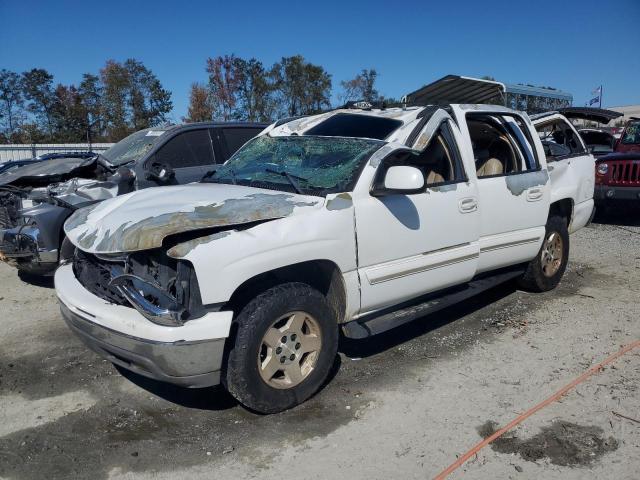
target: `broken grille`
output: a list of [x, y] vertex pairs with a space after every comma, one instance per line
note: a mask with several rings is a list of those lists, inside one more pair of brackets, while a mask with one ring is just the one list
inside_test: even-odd
[[124, 268], [124, 262], [110, 261], [103, 260], [91, 254], [76, 249], [73, 262], [73, 267], [74, 273], [78, 281], [91, 293], [111, 303], [130, 307], [129, 303], [116, 288], [109, 285], [113, 275], [114, 270], [119, 270], [121, 273]]
[[608, 183], [612, 185], [631, 185], [640, 184], [640, 161], [626, 161], [622, 162], [610, 162], [611, 173]]

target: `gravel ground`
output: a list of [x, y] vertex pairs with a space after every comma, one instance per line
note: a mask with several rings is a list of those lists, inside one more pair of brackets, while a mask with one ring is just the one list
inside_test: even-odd
[[[222, 389], [186, 390], [153, 382], [118, 370], [85, 348], [67, 329], [60, 316], [51, 282], [27, 282], [6, 265], [0, 265], [2, 326], [0, 333], [0, 478], [157, 478], [300, 478], [431, 478], [455, 460], [457, 456], [624, 345], [640, 339], [640, 251], [639, 226], [599, 223], [572, 235], [571, 260], [564, 280], [556, 291], [535, 295], [518, 291], [506, 284], [472, 300], [367, 341], [343, 341], [331, 381], [316, 397], [292, 411], [270, 416], [257, 416], [242, 409]], [[450, 478], [637, 479], [640, 468], [640, 423], [621, 416], [640, 420], [640, 348], [630, 352], [480, 452]]]

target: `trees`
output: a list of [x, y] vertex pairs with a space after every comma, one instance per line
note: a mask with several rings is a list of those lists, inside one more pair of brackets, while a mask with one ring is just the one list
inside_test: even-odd
[[101, 106], [101, 118], [104, 122], [105, 135], [108, 140], [116, 141], [135, 131], [162, 123], [166, 120], [166, 116], [172, 109], [171, 93], [163, 88], [156, 76], [140, 62], [134, 59], [127, 59], [123, 64], [109, 59], [104, 67], [100, 72], [100, 81], [102, 85]]
[[214, 109], [210, 101], [207, 87], [194, 82], [191, 86], [190, 96], [190, 100], [187, 117], [182, 118], [184, 122], [199, 122], [208, 121], [213, 118]]
[[2, 133], [8, 138], [12, 137], [23, 119], [22, 111], [24, 100], [22, 89], [22, 80], [19, 74], [3, 69], [0, 72], [0, 119], [2, 122]]
[[377, 101], [382, 99], [379, 94], [378, 90], [375, 88], [375, 84], [378, 74], [375, 69], [363, 69], [357, 76], [350, 80], [342, 81], [341, 86], [344, 92], [339, 96], [343, 102], [363, 100], [369, 102]]
[[324, 108], [330, 107], [331, 82], [331, 75], [326, 72], [322, 66], [310, 64], [300, 54], [290, 57], [284, 57], [272, 67], [271, 74], [274, 83], [273, 87], [276, 94], [275, 99], [278, 110], [281, 116], [289, 116], [306, 115], [318, 113]]
[[78, 90], [74, 85], [66, 86], [58, 84], [54, 92], [54, 97], [51, 108], [51, 119], [53, 131], [51, 135], [51, 140], [57, 142], [70, 143], [86, 140], [87, 124], [87, 119], [81, 96]]
[[237, 57], [235, 63], [240, 74], [239, 78], [237, 107], [235, 114], [235, 118], [242, 118], [248, 121], [268, 121], [273, 118], [276, 105], [273, 98], [273, 84], [269, 74], [260, 61], [254, 58], [246, 60]]
[[64, 142], [105, 141], [117, 141], [134, 131], [160, 124], [166, 121], [168, 113], [172, 110], [171, 92], [165, 89], [154, 73], [138, 60], [128, 59], [121, 63], [114, 60], [108, 60], [98, 74], [85, 73], [79, 85], [54, 85], [54, 76], [44, 69], [35, 68], [21, 74], [4, 69], [0, 70], [0, 141], [35, 142]]
[[208, 86], [213, 113], [215, 118], [225, 121], [229, 121], [233, 118], [237, 103], [242, 74], [236, 57], [232, 54], [207, 59], [206, 68], [208, 75]]
[[224, 121], [232, 120], [269, 121], [277, 117], [303, 115], [317, 113], [330, 106], [331, 76], [320, 66], [309, 63], [300, 55], [284, 57], [267, 70], [259, 60], [252, 58], [248, 60], [232, 55], [225, 55], [207, 59], [206, 68], [208, 75], [207, 88], [214, 118]]
[[89, 73], [85, 73], [78, 89], [84, 114], [86, 119], [86, 135], [89, 142], [102, 138], [104, 130], [103, 113], [102, 103], [103, 87], [99, 77]]
[[22, 74], [23, 94], [27, 102], [27, 110], [35, 116], [36, 124], [51, 137], [53, 132], [52, 115], [52, 109], [55, 96], [53, 86], [53, 76], [46, 69], [35, 68]]
[[[84, 73], [79, 83], [69, 85], [55, 84], [53, 75], [43, 68], [34, 68], [21, 74], [4, 69], [0, 70], [0, 142], [52, 142], [117, 141], [135, 131], [155, 126], [166, 121], [173, 105], [170, 91], [166, 90], [154, 73], [139, 60], [130, 58], [123, 61], [107, 60], [98, 73]], [[331, 108], [332, 76], [322, 66], [311, 63], [301, 55], [283, 57], [269, 67], [256, 58], [245, 59], [232, 54], [208, 58], [206, 64], [207, 81], [203, 84], [194, 82], [190, 87], [188, 112], [182, 121], [235, 120], [266, 122], [284, 117], [315, 114]], [[342, 101], [353, 100], [385, 100], [376, 87], [378, 72], [374, 69], [364, 69], [352, 79], [340, 82], [343, 91], [339, 97]]]

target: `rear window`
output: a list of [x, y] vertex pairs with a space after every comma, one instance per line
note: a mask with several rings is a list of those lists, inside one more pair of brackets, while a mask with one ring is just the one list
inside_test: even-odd
[[401, 121], [392, 119], [376, 117], [367, 115], [340, 113], [332, 116], [323, 122], [307, 131], [304, 135], [321, 136], [332, 136], [362, 138], [367, 138], [383, 140], [387, 137], [402, 125]]

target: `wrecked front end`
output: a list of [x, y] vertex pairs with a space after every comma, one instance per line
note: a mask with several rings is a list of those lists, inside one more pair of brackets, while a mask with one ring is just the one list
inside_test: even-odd
[[227, 230], [232, 227], [241, 229], [267, 219], [285, 216], [301, 203], [293, 201], [294, 196], [280, 193], [257, 193], [255, 189], [227, 186], [193, 185], [178, 187], [163, 187], [136, 192], [79, 211], [64, 225], [68, 237], [77, 247], [71, 263], [57, 269], [55, 283], [63, 314], [68, 324], [88, 346], [116, 364], [145, 376], [189, 387], [200, 387], [218, 384], [225, 341], [228, 337], [233, 313], [223, 308], [224, 303], [208, 303], [202, 301], [200, 282], [190, 261], [178, 258], [173, 249], [186, 242]]
[[73, 179], [66, 182], [43, 188], [6, 189], [0, 197], [0, 260], [22, 271], [33, 274], [44, 275], [52, 273], [60, 261], [72, 254], [73, 246], [64, 240], [63, 224], [76, 209], [116, 196], [118, 192], [118, 186], [115, 182], [80, 179]]
[[84, 342], [87, 346], [118, 366], [150, 378], [183, 386], [197, 388], [219, 384], [225, 341], [231, 325], [232, 311], [221, 311], [221, 305], [203, 305], [198, 280], [190, 262], [169, 257], [164, 248], [118, 254], [89, 253], [77, 247], [71, 263], [60, 267], [56, 272], [55, 281], [62, 313], [68, 325]]
[[58, 264], [60, 244], [61, 244], [59, 236], [64, 222], [73, 211], [66, 208], [46, 203], [42, 203], [22, 209], [11, 219], [11, 223], [7, 222], [0, 232], [0, 260], [28, 273], [43, 274], [52, 272]]

